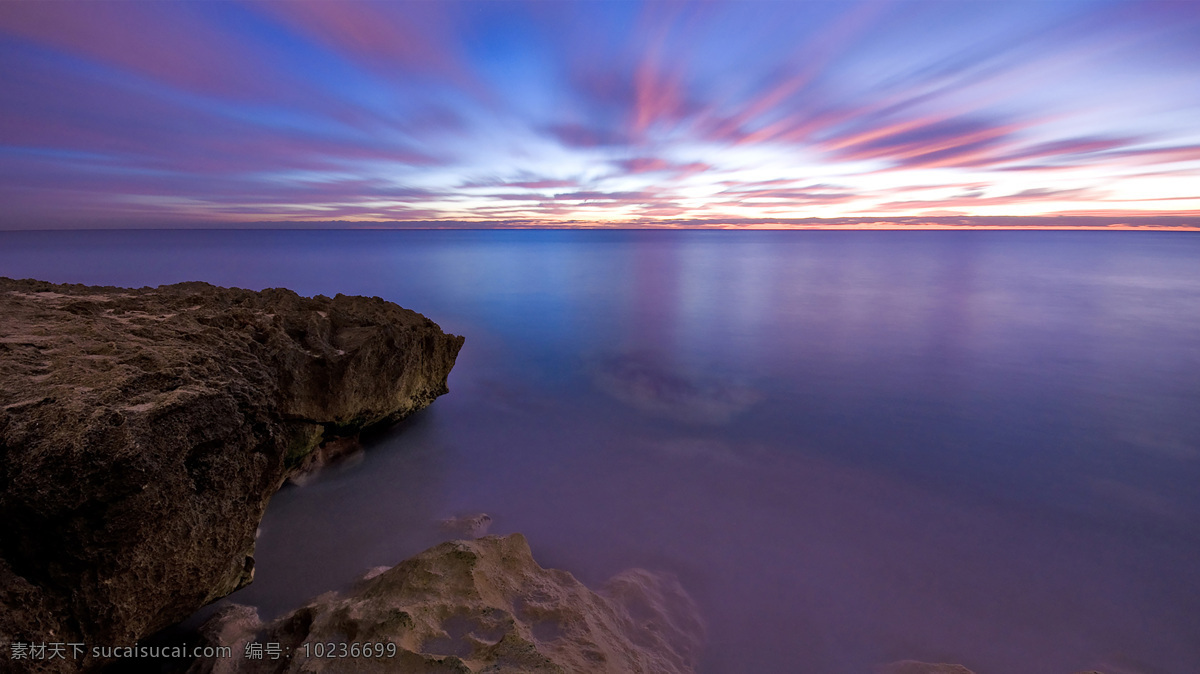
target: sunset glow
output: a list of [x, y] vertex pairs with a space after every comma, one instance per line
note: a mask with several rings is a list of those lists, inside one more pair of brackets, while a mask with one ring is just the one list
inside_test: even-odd
[[500, 2], [0, 3], [0, 226], [4, 229], [331, 223], [347, 226], [628, 226], [913, 228], [979, 227], [1200, 228], [1200, 4], [1192, 2]]

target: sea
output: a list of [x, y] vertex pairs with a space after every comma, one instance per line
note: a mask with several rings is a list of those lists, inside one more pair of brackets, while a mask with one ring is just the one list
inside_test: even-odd
[[631, 566], [675, 575], [696, 601], [708, 631], [701, 673], [776, 672], [862, 674], [895, 659], [961, 663], [979, 674], [1194, 674], [1200, 671], [1200, 233], [1144, 231], [144, 231], [0, 232], [0, 276], [138, 288], [190, 280], [254, 289], [285, 286], [301, 294], [378, 296], [420, 312], [466, 341], [449, 381], [449, 393], [305, 486], [284, 488], [272, 501], [260, 528], [255, 583], [231, 596], [270, 619], [326, 591], [343, 589], [372, 566], [391, 565], [449, 537], [440, 520], [480, 512], [492, 516], [491, 534], [524, 533], [540, 565], [567, 570], [593, 588]]

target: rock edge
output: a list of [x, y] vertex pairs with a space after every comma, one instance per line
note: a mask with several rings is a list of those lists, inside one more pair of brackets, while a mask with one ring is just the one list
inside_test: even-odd
[[[343, 296], [306, 298], [286, 289], [252, 291], [193, 282], [139, 289], [69, 285], [0, 278], [0, 642], [49, 642], [128, 645], [250, 582], [255, 532], [269, 498], [286, 479], [353, 445], [362, 430], [397, 422], [447, 393], [447, 378], [463, 342], [423, 316], [381, 299]], [[71, 671], [88, 665], [80, 661], [30, 661], [28, 671]]]
[[[188, 674], [270, 674], [354, 671], [365, 674], [400, 671], [410, 673], [566, 674], [687, 674], [695, 671], [706, 635], [696, 605], [672, 576], [634, 568], [617, 575], [595, 593], [567, 572], [539, 567], [521, 533], [442, 543], [390, 568], [372, 570], [350, 592], [321, 595], [302, 608], [264, 625], [252, 607], [226, 605], [201, 630], [209, 644], [230, 647], [234, 657], [197, 661]], [[331, 644], [393, 644], [371, 657], [317, 657], [317, 649]], [[279, 657], [246, 658], [246, 644], [277, 645]]]

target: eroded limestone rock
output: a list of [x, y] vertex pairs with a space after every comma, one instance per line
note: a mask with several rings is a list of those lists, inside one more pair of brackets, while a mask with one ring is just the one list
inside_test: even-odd
[[[344, 296], [305, 298], [282, 288], [257, 292], [193, 283], [138, 289], [53, 284], [0, 278], [0, 642], [77, 642], [126, 646], [246, 584], [252, 576], [255, 532], [268, 500], [288, 476], [347, 448], [362, 429], [398, 421], [447, 392], [446, 379], [463, 342], [420, 315], [380, 299]], [[69, 671], [85, 662], [41, 661], [22, 664], [23, 671]]]
[[[303, 608], [263, 626], [247, 607], [227, 606], [201, 629], [210, 643], [232, 647], [234, 658], [197, 661], [190, 674], [253, 674], [290, 672], [403, 672], [417, 674], [436, 672], [507, 674], [525, 673], [676, 674], [695, 671], [705, 635], [695, 604], [673, 578], [643, 570], [625, 571], [594, 593], [565, 571], [544, 569], [537, 564], [523, 535], [445, 542], [385, 571], [372, 571], [350, 593], [322, 595]], [[394, 655], [351, 658], [316, 656], [330, 644], [395, 644]], [[246, 644], [280, 644], [280, 658], [245, 659]]]

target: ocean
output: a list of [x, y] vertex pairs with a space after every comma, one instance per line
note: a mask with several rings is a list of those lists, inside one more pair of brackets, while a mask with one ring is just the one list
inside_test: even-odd
[[542, 566], [566, 569], [594, 588], [629, 566], [674, 573], [700, 606], [709, 634], [703, 672], [861, 673], [899, 658], [962, 663], [980, 674], [1066, 674], [1095, 668], [1107, 674], [1195, 674], [1200, 664], [1200, 235], [1168, 232], [960, 231], [915, 232], [575, 231], [93, 231], [85, 232], [0, 232], [0, 276], [137, 287], [196, 280], [243, 288], [287, 287], [305, 295], [374, 294], [421, 313], [467, 340], [443, 397], [312, 483], [277, 493], [261, 526], [254, 583], [230, 598], [276, 616], [379, 565], [391, 565], [448, 537], [437, 522], [453, 515], [486, 512], [493, 518], [492, 533], [523, 532]]

